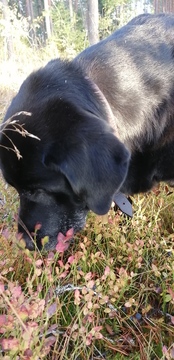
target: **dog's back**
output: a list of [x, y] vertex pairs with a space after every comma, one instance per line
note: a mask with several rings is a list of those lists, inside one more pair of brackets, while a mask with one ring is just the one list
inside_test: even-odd
[[174, 109], [174, 73], [173, 69], [174, 63], [174, 16], [165, 14], [157, 15], [144, 14], [137, 17], [132, 20], [126, 25], [105, 39], [83, 51], [74, 61], [80, 63], [89, 77], [96, 83], [107, 99], [111, 107], [116, 120], [116, 125], [119, 131], [121, 140], [128, 143], [133, 147], [133, 141], [129, 142], [129, 138], [138, 137], [146, 132], [146, 139], [149, 141], [157, 141], [160, 137], [166, 125], [173, 121]]

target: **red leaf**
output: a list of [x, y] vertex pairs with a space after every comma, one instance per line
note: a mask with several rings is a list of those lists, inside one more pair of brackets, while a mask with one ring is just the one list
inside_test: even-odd
[[64, 267], [64, 265], [62, 261], [63, 260], [58, 260], [58, 263], [60, 267]]
[[73, 256], [72, 254], [68, 259], [67, 263], [68, 262], [70, 264], [72, 264], [74, 262], [75, 258], [74, 254]]
[[51, 346], [55, 343], [56, 339], [56, 337], [54, 336], [49, 336], [49, 337], [45, 339], [44, 344], [45, 345], [50, 347]]
[[104, 275], [107, 276], [109, 275], [110, 271], [110, 270], [109, 266], [106, 266], [104, 271]]
[[4, 292], [4, 284], [0, 283], [0, 293]]
[[174, 300], [174, 292], [170, 287], [168, 291], [171, 296], [172, 300]]
[[12, 292], [12, 296], [17, 299], [18, 298], [19, 298], [22, 293], [21, 286], [16, 286], [10, 291]]
[[171, 360], [172, 359], [174, 359], [174, 347], [173, 345], [170, 351]]
[[9, 233], [9, 229], [5, 229], [5, 231], [4, 229], [2, 233], [6, 240], [8, 240], [10, 234]]
[[18, 311], [18, 314], [19, 316], [23, 321], [28, 318], [28, 312], [29, 314], [27, 307], [23, 304]]
[[69, 271], [65, 271], [59, 275], [59, 278], [65, 278], [67, 276], [68, 272]]
[[61, 253], [62, 253], [68, 249], [69, 245], [69, 241], [72, 239], [74, 231], [73, 232], [73, 228], [69, 229], [66, 233], [66, 235], [63, 235], [60, 231], [57, 237], [58, 242], [56, 246], [56, 251], [60, 252]]
[[7, 323], [7, 315], [0, 315], [0, 328]]
[[9, 315], [2, 314], [1, 316], [0, 314], [0, 334], [2, 334], [12, 329], [13, 327], [13, 316]]
[[57, 305], [55, 301], [54, 303], [49, 306], [47, 310], [47, 313], [49, 318], [53, 316], [56, 312], [57, 308]]
[[48, 254], [47, 259], [48, 260], [54, 260], [54, 254], [51, 250]]
[[109, 335], [113, 336], [114, 334], [114, 332], [111, 326], [107, 324], [105, 324], [106, 329], [109, 334]]
[[92, 341], [92, 335], [90, 332], [86, 337], [86, 346], [90, 346]]
[[56, 342], [56, 337], [54, 336], [50, 336], [44, 340], [44, 342], [43, 346], [41, 350], [41, 353], [44, 353], [44, 355], [48, 355], [50, 353], [50, 349], [52, 345]]
[[67, 239], [71, 240], [74, 234], [74, 230], [75, 229], [71, 228], [67, 231], [66, 235]]
[[74, 303], [75, 305], [79, 305], [80, 304], [81, 294], [80, 296], [80, 292], [77, 288], [74, 293], [74, 297], [75, 297]]
[[31, 349], [26, 349], [24, 352], [24, 356], [28, 358], [29, 359], [32, 357], [33, 353]]
[[[59, 236], [59, 241], [57, 245], [56, 246], [56, 251], [60, 253], [61, 253], [65, 252], [68, 248], [69, 246], [69, 242], [67, 242]], [[59, 234], [60, 236], [60, 233]]]
[[4, 351], [9, 350], [16, 350], [14, 349], [18, 350], [19, 348], [19, 340], [15, 338], [11, 338], [7, 339], [2, 339], [1, 344], [2, 348]]
[[38, 261], [37, 259], [35, 263], [36, 267], [40, 267], [42, 265], [43, 261], [40, 259], [38, 259]]
[[35, 231], [37, 231], [41, 229], [42, 225], [43, 224], [37, 223], [35, 226]]

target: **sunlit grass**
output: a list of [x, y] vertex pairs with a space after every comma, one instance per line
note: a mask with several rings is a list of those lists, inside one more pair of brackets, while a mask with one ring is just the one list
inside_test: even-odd
[[103, 218], [90, 213], [88, 219], [86, 227], [82, 233], [76, 235], [75, 240], [66, 252], [62, 254], [52, 252], [46, 253], [30, 252], [21, 246], [20, 242], [16, 238], [16, 224], [14, 220], [18, 205], [16, 192], [1, 182], [1, 195], [2, 199], [1, 214], [2, 219], [0, 249], [0, 315], [0, 335], [1, 353], [8, 359], [26, 358], [33, 359], [142, 359], [172, 359], [174, 350], [173, 346], [174, 334], [174, 255], [173, 240], [174, 236], [173, 227], [173, 194], [168, 187], [162, 186], [148, 195], [132, 197], [134, 212], [133, 220], [128, 219], [118, 211], [111, 209], [108, 215]]

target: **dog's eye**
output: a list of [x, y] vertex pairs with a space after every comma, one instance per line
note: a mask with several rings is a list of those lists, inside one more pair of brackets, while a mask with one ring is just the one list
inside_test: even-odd
[[20, 196], [25, 196], [25, 192], [26, 193], [23, 189], [23, 191], [18, 191]]
[[30, 190], [24, 190], [20, 191], [20, 196], [30, 197], [31, 196], [35, 194], [38, 190], [32, 189]]
[[77, 203], [82, 203], [83, 201], [80, 197], [76, 197], [75, 200]]

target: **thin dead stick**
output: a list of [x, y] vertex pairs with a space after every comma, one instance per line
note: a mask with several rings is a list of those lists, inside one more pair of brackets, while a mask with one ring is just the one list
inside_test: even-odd
[[[55, 290], [57, 296], [59, 296], [66, 292], [78, 290], [82, 291], [84, 288], [88, 291], [90, 291], [92, 290], [94, 294], [95, 295], [100, 299], [102, 299], [102, 295], [94, 290], [85, 286], [75, 286], [72, 284], [68, 284], [66, 285], [61, 287], [57, 287]], [[110, 309], [111, 310], [117, 313], [119, 313], [119, 312], [109, 301], [105, 303], [107, 304], [107, 305]], [[172, 316], [172, 315], [168, 313], [164, 314], [163, 310], [162, 312], [161, 310], [160, 312], [162, 316], [167, 315], [171, 320]], [[152, 322], [154, 326], [154, 324], [150, 318], [147, 315], [142, 318], [143, 319], [147, 321]], [[130, 321], [135, 325], [133, 321], [129, 318]]]
[[0, 124], [0, 133], [6, 137], [10, 143], [11, 143], [12, 147], [8, 147], [1, 145], [0, 146], [4, 148], [9, 151], [10, 150], [14, 152], [19, 160], [23, 157], [22, 156], [20, 153], [20, 152], [11, 139], [10, 136], [7, 135], [7, 132], [16, 132], [20, 134], [21, 136], [26, 137], [30, 137], [32, 138], [40, 141], [41, 139], [35, 135], [30, 133], [24, 128], [25, 124], [21, 124], [20, 125], [19, 120], [15, 119], [14, 118], [21, 115], [30, 116], [33, 114], [31, 113], [23, 111], [22, 111], [15, 114], [4, 122], [5, 123]]
[[[91, 291], [92, 290], [94, 294], [95, 295], [99, 298], [102, 299], [102, 295], [97, 293], [96, 291], [92, 289], [85, 286], [81, 287], [79, 286], [75, 286], [71, 284], [68, 284], [62, 287], [57, 287], [55, 291], [57, 296], [59, 296], [64, 293], [69, 291], [82, 290], [85, 288], [87, 291]], [[113, 311], [118, 312], [118, 311], [110, 302], [106, 302], [107, 306]]]
[[5, 121], [4, 122], [0, 124], [0, 128], [10, 124], [12, 124], [12, 125], [16, 123], [18, 120], [15, 120], [14, 118], [21, 115], [31, 116], [32, 114], [32, 113], [24, 111], [20, 111], [22, 112], [18, 112], [13, 115]]

